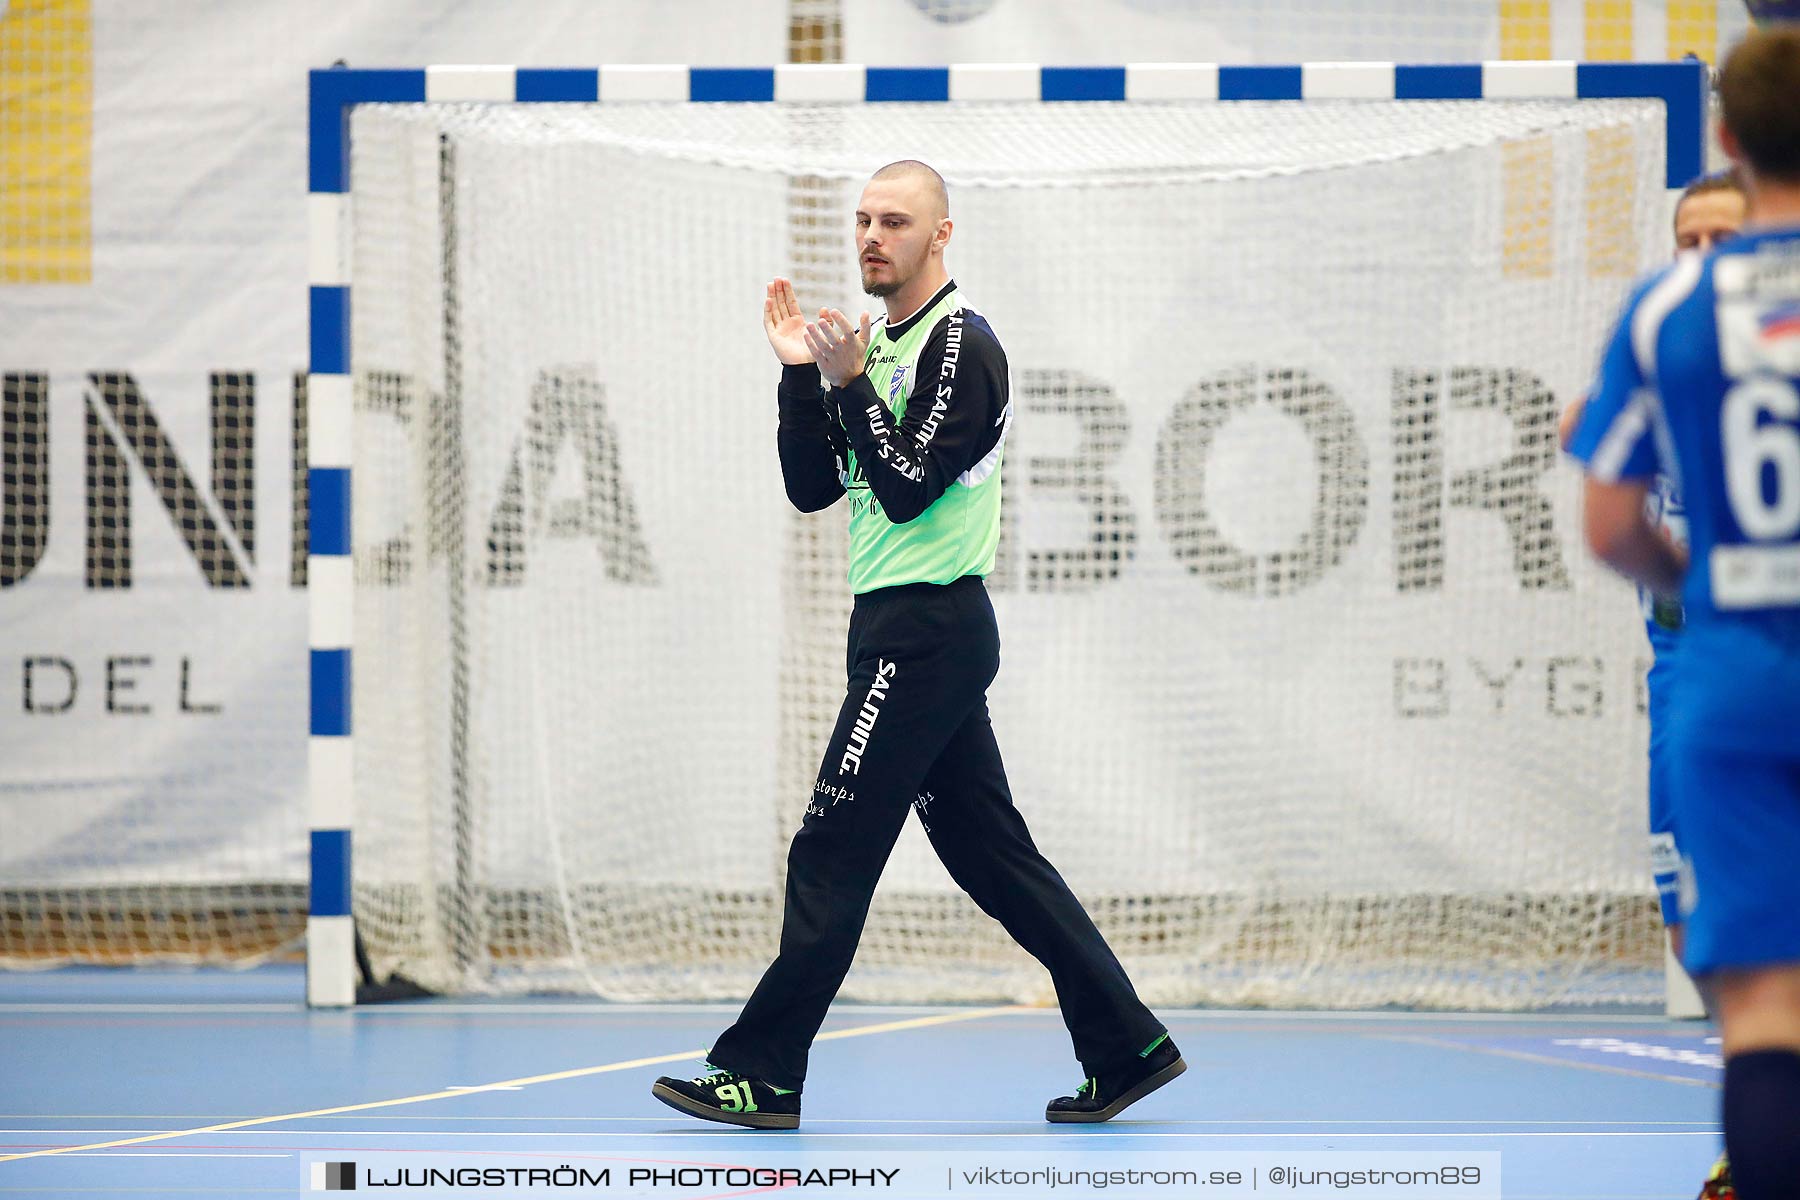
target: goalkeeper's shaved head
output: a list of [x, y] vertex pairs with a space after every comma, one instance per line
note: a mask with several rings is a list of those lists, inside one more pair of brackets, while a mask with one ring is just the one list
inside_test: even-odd
[[871, 177], [871, 182], [903, 179], [919, 185], [924, 191], [927, 202], [931, 207], [927, 214], [921, 214], [932, 220], [941, 220], [949, 215], [947, 187], [942, 177], [934, 168], [919, 160], [907, 159], [893, 162], [879, 169]]
[[950, 196], [944, 189], [944, 177], [915, 158], [903, 158], [870, 175], [856, 204], [856, 254], [862, 273], [862, 290], [887, 302], [889, 318], [897, 320], [916, 309], [951, 279], [944, 265], [944, 247], [950, 244]]

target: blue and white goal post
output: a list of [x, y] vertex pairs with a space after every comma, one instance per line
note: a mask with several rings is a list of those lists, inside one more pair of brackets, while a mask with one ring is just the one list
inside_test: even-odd
[[354, 1005], [358, 974], [353, 955], [353, 741], [352, 677], [355, 644], [351, 521], [352, 481], [358, 450], [353, 430], [351, 171], [350, 116], [356, 105], [450, 102], [495, 104], [907, 104], [994, 105], [1279, 101], [1464, 101], [1654, 99], [1666, 105], [1665, 185], [1679, 190], [1703, 171], [1708, 72], [1698, 61], [1641, 64], [1552, 61], [1456, 64], [1322, 63], [1291, 65], [1132, 64], [1120, 66], [956, 65], [941, 67], [802, 65], [757, 68], [654, 66], [559, 68], [445, 65], [408, 69], [331, 68], [311, 71], [309, 96], [310, 350], [308, 405], [310, 652], [310, 904], [307, 945], [308, 1004], [323, 1007]]

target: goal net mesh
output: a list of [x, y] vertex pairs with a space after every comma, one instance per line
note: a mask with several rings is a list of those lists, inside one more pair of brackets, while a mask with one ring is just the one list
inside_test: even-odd
[[[802, 517], [786, 507], [774, 445], [776, 368], [758, 323], [764, 283], [795, 277], [803, 309], [875, 307], [856, 287], [851, 214], [866, 175], [892, 158], [926, 158], [951, 185], [951, 272], [1006, 346], [1014, 381], [1000, 562], [991, 580], [1004, 645], [990, 704], [1018, 807], [1152, 1003], [1501, 1008], [1661, 998], [1661, 946], [1644, 846], [1643, 636], [1628, 589], [1593, 566], [1579, 544], [1577, 475], [1556, 459], [1556, 414], [1579, 393], [1629, 279], [1668, 253], [1661, 105], [1635, 101], [1047, 104], [366, 106], [354, 113], [356, 919], [376, 966], [452, 992], [587, 991], [621, 1000], [744, 996], [776, 950], [786, 846], [803, 813], [844, 686], [844, 508]], [[888, 862], [844, 996], [882, 1001], [1050, 1000], [1049, 977], [956, 889], [913, 824]]]

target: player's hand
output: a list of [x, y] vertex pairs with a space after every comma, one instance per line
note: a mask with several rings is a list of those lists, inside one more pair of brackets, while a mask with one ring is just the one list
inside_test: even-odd
[[840, 310], [821, 310], [819, 321], [806, 325], [804, 332], [805, 344], [828, 382], [834, 387], [842, 388], [862, 373], [871, 329], [871, 318], [867, 312], [861, 313], [860, 328], [852, 326], [848, 318]]
[[799, 309], [793, 286], [788, 279], [777, 277], [767, 286], [764, 310], [765, 333], [779, 361], [787, 365], [801, 365], [815, 361], [803, 338], [806, 322]]

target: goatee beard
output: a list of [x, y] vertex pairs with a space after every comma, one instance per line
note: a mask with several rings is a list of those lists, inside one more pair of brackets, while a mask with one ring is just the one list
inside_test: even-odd
[[864, 281], [863, 288], [865, 294], [879, 298], [885, 297], [898, 291], [901, 285], [896, 282], [874, 282]]

